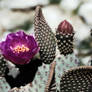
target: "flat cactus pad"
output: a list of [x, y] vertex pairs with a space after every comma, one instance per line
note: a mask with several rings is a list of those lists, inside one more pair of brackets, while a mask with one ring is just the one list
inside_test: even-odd
[[36, 9], [36, 11], [34, 23], [34, 28], [36, 29], [34, 29], [37, 42], [38, 42], [40, 49], [40, 54], [41, 60], [45, 63], [50, 63], [54, 60], [56, 51], [56, 41], [54, 33], [51, 31], [51, 29], [48, 24], [47, 24], [45, 19], [42, 13], [42, 11], [40, 7], [38, 6]]
[[92, 67], [90, 66], [83, 66], [79, 67], [72, 69], [67, 72], [61, 77], [60, 86], [60, 92], [92, 92]]

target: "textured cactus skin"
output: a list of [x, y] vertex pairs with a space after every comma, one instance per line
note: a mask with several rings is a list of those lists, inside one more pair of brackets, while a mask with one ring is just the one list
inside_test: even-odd
[[46, 22], [44, 16], [43, 16], [41, 8], [38, 6], [36, 9], [36, 11], [34, 23], [34, 28], [36, 29], [34, 29], [37, 42], [38, 42], [40, 49], [40, 56], [43, 62], [49, 64], [54, 60], [56, 51], [56, 41], [54, 33], [52, 32], [50, 27], [49, 26]]
[[16, 87], [8, 91], [11, 92], [32, 92], [31, 89], [32, 85], [30, 84], [26, 84], [28, 85], [18, 88]]
[[[78, 65], [79, 60], [77, 58], [74, 54], [73, 51], [73, 38], [74, 34], [73, 33], [66, 35], [68, 34], [61, 35], [61, 33], [56, 32], [57, 44], [60, 51], [60, 54], [56, 56], [56, 57], [55, 59], [56, 49], [56, 45], [55, 36], [52, 32], [51, 29], [46, 22], [44, 18], [40, 7], [37, 7], [36, 9], [35, 22], [34, 20], [35, 29], [35, 33], [36, 39], [39, 45], [40, 49], [40, 54], [42, 61], [46, 64], [44, 64], [38, 68], [38, 70], [32, 83], [30, 87], [30, 91], [31, 92], [53, 92], [60, 91], [60, 83], [61, 77], [64, 73], [65, 72], [71, 68], [73, 67], [77, 67]], [[45, 88], [49, 80], [48, 80], [50, 70], [51, 62], [53, 62], [51, 61], [56, 62], [55, 69], [53, 70], [54, 72], [52, 79], [51, 84], [49, 85], [47, 90], [45, 90]], [[62, 42], [62, 45], [59, 45], [59, 43], [61, 44]], [[25, 88], [24, 86], [22, 89]], [[59, 55], [62, 54], [64, 55]], [[16, 89], [19, 90], [21, 89]], [[29, 92], [29, 91], [25, 91], [28, 92]], [[61, 38], [62, 37], [64, 38]]]
[[45, 91], [43, 92], [56, 92], [56, 85], [57, 84], [53, 85], [55, 82], [55, 70], [56, 62], [55, 61], [51, 64], [50, 69], [48, 79], [46, 84]]
[[73, 26], [67, 21], [65, 20], [61, 22], [58, 26], [56, 33], [57, 43], [59, 51], [60, 49], [60, 54], [66, 55], [74, 53], [73, 52], [73, 45], [74, 35], [74, 31]]
[[32, 88], [32, 92], [44, 92], [45, 91], [45, 87], [48, 79], [50, 69], [50, 65], [48, 64], [44, 64], [40, 67], [39, 67], [33, 82], [32, 83], [33, 87]]
[[0, 92], [7, 92], [11, 89], [9, 85], [5, 79], [4, 77], [0, 77]]
[[51, 83], [48, 89], [49, 90], [44, 92], [56, 92], [57, 89], [56, 88], [55, 78], [55, 74], [54, 72]]
[[78, 65], [79, 60], [78, 59], [74, 54], [70, 54], [66, 56], [62, 55], [58, 55], [55, 60], [56, 61], [55, 74], [55, 78], [57, 89], [58, 90], [60, 91], [60, 83], [61, 77], [64, 73], [65, 72], [73, 67], [77, 67]]
[[51, 29], [48, 24], [47, 24], [43, 15], [40, 7], [38, 6], [36, 10], [35, 21], [34, 19], [35, 33], [36, 39], [39, 45], [40, 49], [40, 55], [42, 62], [46, 63], [41, 65], [43, 66], [38, 67], [38, 70], [32, 83], [31, 86], [27, 85], [28, 86], [24, 86], [21, 88], [15, 88], [10, 90], [10, 92], [44, 92], [45, 90], [46, 85], [48, 78], [50, 69], [51, 63], [55, 58], [56, 50], [56, 41], [55, 36], [51, 30]]
[[[69, 70], [72, 68], [78, 67], [79, 60], [78, 59], [74, 54], [73, 51], [73, 39], [74, 33], [68, 34], [62, 34], [58, 32], [56, 32], [57, 43], [60, 54], [56, 56], [57, 55], [55, 55], [57, 51], [56, 50], [56, 41], [55, 36], [52, 32], [51, 29], [46, 22], [44, 18], [40, 7], [37, 7], [36, 12], [34, 24], [35, 24], [35, 33], [36, 39], [39, 45], [40, 49], [40, 55], [43, 62], [42, 66], [38, 67], [38, 71], [36, 73], [34, 80], [30, 83], [24, 86], [19, 87], [21, 88], [16, 88], [16, 87], [10, 90], [10, 87], [6, 81], [4, 85], [3, 82], [3, 78], [5, 81], [4, 77], [0, 79], [0, 92], [7, 92], [9, 90], [9, 92], [11, 92], [76, 92], [72, 90], [72, 87], [71, 90], [72, 91], [68, 90], [68, 86], [67, 83], [70, 79], [70, 77], [68, 81], [66, 80], [67, 78], [63, 80], [66, 76], [65, 76], [66, 74], [69, 78], [70, 75], [73, 76], [69, 73], [74, 71], [74, 73], [77, 76], [76, 72], [75, 71], [78, 70], [78, 76], [82, 78], [82, 77], [85, 78], [86, 81], [84, 82], [82, 80], [82, 82], [80, 80], [79, 85], [80, 83], [82, 84], [83, 83], [90, 85], [84, 90], [83, 88], [83, 92], [92, 92], [87, 90], [90, 89], [91, 91], [92, 79], [91, 77], [92, 73], [92, 69], [90, 68], [86, 69], [86, 68], [75, 69], [71, 71], [67, 72]], [[52, 69], [54, 71], [52, 75], [54, 76], [48, 76], [52, 73], [51, 68], [51, 66], [54, 61], [56, 63], [55, 68]], [[5, 71], [1, 71], [6, 69], [6, 66], [6, 65], [4, 64], [5, 66], [0, 66], [0, 68], [3, 67], [0, 72], [0, 76], [3, 76], [4, 72]], [[78, 92], [82, 91], [79, 88]], [[62, 84], [64, 83], [65, 80], [66, 82], [66, 84]], [[1, 65], [3, 65], [3, 62], [2, 64], [0, 60]], [[79, 72], [82, 70], [83, 70], [83, 72]], [[88, 75], [84, 75], [87, 73], [88, 73]], [[51, 80], [49, 83], [48, 81], [51, 79]], [[8, 89], [4, 89], [7, 88], [8, 86]], [[75, 81], [74, 78], [73, 81]], [[71, 83], [70, 81], [70, 83], [69, 86]], [[1, 57], [0, 59], [2, 59]], [[75, 78], [77, 79], [77, 77]], [[86, 80], [87, 78], [88, 80]], [[46, 87], [47, 85], [47, 89]], [[85, 91], [86, 90], [88, 91]]]
[[45, 92], [45, 89], [48, 78], [50, 72], [51, 64], [53, 63], [49, 64], [44, 64], [43, 62], [42, 66], [39, 67], [34, 79], [32, 83], [30, 83], [27, 85], [19, 88], [15, 88], [9, 91], [12, 92]]
[[83, 67], [79, 67], [72, 69], [71, 69], [67, 72], [61, 77], [60, 86], [60, 92], [92, 92], [92, 67], [88, 66], [81, 66]]
[[6, 61], [2, 55], [0, 53], [0, 77], [3, 76], [4, 76], [5, 72], [7, 66]]
[[66, 55], [74, 53], [73, 52], [73, 41], [74, 33], [68, 34], [64, 34], [61, 32], [56, 31], [56, 35], [58, 48], [59, 49], [61, 54]]
[[5, 79], [4, 77], [6, 68], [7, 66], [6, 61], [2, 55], [0, 53], [0, 92], [8, 92], [10, 90], [10, 86], [9, 85]]

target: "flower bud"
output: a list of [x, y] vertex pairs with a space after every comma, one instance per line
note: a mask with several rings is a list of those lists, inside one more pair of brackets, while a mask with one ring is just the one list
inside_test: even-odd
[[64, 20], [64, 21], [60, 23], [57, 30], [60, 32], [62, 32], [64, 34], [72, 34], [73, 32], [73, 27], [72, 26], [68, 21]]
[[71, 24], [65, 20], [64, 21], [60, 23], [58, 27], [56, 32], [56, 36], [57, 40], [58, 48], [59, 49], [61, 54], [65, 55], [73, 53], [73, 40], [74, 32], [73, 28]]

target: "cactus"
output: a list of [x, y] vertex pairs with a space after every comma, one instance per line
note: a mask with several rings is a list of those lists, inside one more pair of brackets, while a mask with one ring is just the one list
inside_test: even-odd
[[40, 49], [40, 55], [42, 62], [47, 63], [45, 64], [49, 64], [54, 60], [56, 52], [56, 42], [54, 33], [52, 32], [50, 27], [49, 26], [46, 22], [44, 17], [42, 13], [42, 11], [39, 5], [36, 9], [36, 11], [34, 23], [35, 29], [34, 29], [37, 42], [38, 42]]
[[40, 48], [39, 54], [40, 52], [40, 58], [42, 61], [42, 66], [38, 67], [38, 71], [37, 71], [35, 76], [34, 79], [31, 84], [33, 86], [28, 86], [29, 89], [30, 87], [30, 91], [26, 90], [25, 88], [26, 86], [23, 87], [18, 89], [19, 88], [15, 88], [10, 91], [11, 92], [21, 92], [22, 89], [22, 92], [44, 92], [45, 90], [46, 85], [49, 85], [47, 84], [46, 84], [48, 80], [50, 69], [50, 68], [52, 64], [54, 59], [55, 59], [56, 47], [56, 41], [55, 36], [51, 30], [51, 29], [46, 22], [44, 17], [43, 16], [41, 8], [38, 6], [36, 9], [35, 19], [34, 23], [35, 31], [34, 29], [35, 33], [35, 36], [37, 41]]
[[10, 88], [11, 89], [10, 85], [9, 85], [4, 77], [0, 77], [0, 92], [9, 92]]
[[58, 27], [56, 32], [57, 44], [58, 49], [60, 52], [61, 53], [57, 55], [55, 59], [56, 63], [55, 72], [55, 77], [56, 87], [59, 92], [60, 90], [60, 81], [61, 77], [64, 73], [65, 72], [73, 67], [77, 67], [78, 65], [79, 60], [78, 59], [73, 52], [73, 42], [74, 32], [73, 28], [71, 24], [65, 20], [64, 21], [60, 23]]
[[64, 74], [61, 78], [60, 85], [60, 92], [92, 92], [92, 67], [88, 66], [82, 66], [80, 67], [76, 67], [78, 68], [71, 69]]
[[[2, 86], [0, 89], [1, 90], [0, 92], [8, 92], [6, 91], [13, 92], [74, 92], [74, 89], [80, 91], [81, 91], [81, 89], [83, 87], [83, 92], [85, 89], [85, 92], [90, 92], [87, 90], [91, 90], [92, 80], [91, 75], [92, 67], [81, 67], [77, 68], [79, 64], [79, 61], [75, 54], [73, 52], [73, 46], [74, 30], [71, 24], [65, 20], [59, 24], [58, 29], [57, 27], [56, 35], [54, 34], [49, 26], [46, 21], [42, 13], [40, 6], [39, 5], [36, 9], [36, 11], [34, 23], [35, 38], [38, 44], [37, 45], [37, 49], [39, 48], [40, 59], [42, 64], [43, 65], [39, 66], [34, 78], [32, 82], [27, 84], [24, 86], [22, 86], [19, 88], [16, 87], [10, 90], [9, 91], [10, 87], [9, 85], [6, 81], [2, 89]], [[6, 64], [6, 60], [5, 62], [1, 62], [4, 61], [4, 60], [2, 56], [0, 56], [0, 77], [1, 77], [0, 81], [1, 85], [0, 86], [3, 85], [2, 81], [5, 80], [4, 76], [7, 65]], [[28, 52], [30, 50], [23, 45], [21, 46], [23, 47], [18, 46], [12, 50], [15, 52], [17, 51], [18, 55], [20, 52], [20, 48], [24, 55], [26, 50]], [[25, 62], [20, 62], [19, 58], [15, 57], [13, 57], [13, 63], [16, 64], [20, 64], [20, 66], [25, 64], [29, 64], [30, 61]], [[14, 78], [20, 73], [15, 66], [14, 66], [12, 70], [9, 70], [10, 72], [9, 74], [13, 76]], [[15, 76], [12, 71], [17, 70], [17, 74]], [[4, 87], [7, 87], [8, 85], [8, 87], [7, 91]], [[5, 51], [5, 48], [2, 48], [3, 51]], [[9, 58], [11, 58], [11, 57], [6, 53]], [[73, 86], [71, 82], [72, 81], [74, 82]], [[81, 84], [83, 84], [83, 86], [81, 85], [81, 87], [80, 89], [80, 84]], [[34, 52], [32, 57], [33, 57], [35, 53]], [[3, 42], [1, 47], [2, 47], [3, 46]], [[76, 68], [75, 69], [70, 69], [72, 68]], [[10, 36], [8, 36], [9, 38], [10, 40]], [[35, 50], [36, 50], [35, 48], [32, 52]], [[21, 58], [22, 59], [23, 59], [22, 55]], [[29, 40], [28, 43], [30, 43]], [[27, 56], [31, 54], [26, 55]], [[27, 59], [30, 60], [30, 58]], [[77, 84], [79, 85], [77, 86], [76, 86]], [[25, 43], [27, 42], [26, 40]], [[7, 47], [7, 42], [6, 45]], [[69, 81], [69, 86], [68, 84]], [[8, 45], [10, 45], [9, 43]], [[8, 59], [10, 60], [12, 59]], [[25, 61], [25, 59], [23, 60]], [[86, 85], [86, 89], [85, 87]], [[29, 44], [28, 45], [29, 47]], [[38, 50], [37, 51], [38, 53]], [[30, 72], [30, 69], [29, 70]], [[77, 79], [74, 79], [75, 78]], [[78, 83], [77, 82], [78, 80]], [[5, 91], [2, 91], [3, 90]]]
[[7, 67], [6, 61], [2, 55], [0, 53], [0, 77], [3, 77], [5, 73], [5, 71]]
[[56, 34], [57, 41], [58, 49], [60, 50], [60, 54], [66, 55], [74, 53], [73, 52], [73, 43], [74, 31], [72, 26], [68, 21], [64, 20], [64, 21], [60, 23], [57, 29]]
[[9, 92], [45, 92], [46, 85], [50, 84], [49, 83], [47, 84], [49, 73], [50, 75], [51, 65], [53, 64], [52, 62], [49, 66], [47, 63], [47, 65], [43, 63], [42, 66], [38, 67], [38, 70], [33, 81], [32, 82], [27, 84], [27, 85], [19, 87], [21, 88], [16, 88], [16, 87], [10, 90]]
[[0, 53], [0, 92], [8, 92], [10, 90], [10, 86], [7, 82], [5, 78], [4, 79], [6, 69], [7, 67], [6, 61], [2, 55]]
[[51, 29], [46, 22], [41, 10], [42, 9], [38, 6], [36, 9], [35, 20], [34, 22], [35, 26], [35, 33], [36, 39], [39, 45], [40, 49], [40, 56], [43, 63], [42, 66], [38, 67], [38, 70], [34, 79], [32, 83], [33, 86], [32, 91], [33, 92], [37, 91], [39, 92], [43, 92], [45, 91], [45, 87], [49, 76], [50, 67], [52, 63], [50, 63], [54, 60], [56, 51], [56, 47], [55, 36], [52, 32]]
[[50, 69], [48, 78], [45, 90], [44, 92], [56, 92], [56, 85], [57, 84], [53, 85], [55, 82], [55, 70], [56, 62], [54, 62], [51, 64], [51, 68]]
[[61, 77], [64, 73], [65, 72], [73, 67], [77, 67], [78, 66], [78, 62], [79, 62], [77, 58], [74, 54], [72, 54], [65, 56], [63, 55], [57, 56], [55, 60], [56, 61], [55, 74], [55, 79], [58, 92], [59, 90], [60, 92], [60, 81]]
[[0, 53], [0, 92], [8, 92], [10, 89], [10, 87], [5, 78], [4, 79], [6, 69], [7, 67], [6, 61], [2, 55]]

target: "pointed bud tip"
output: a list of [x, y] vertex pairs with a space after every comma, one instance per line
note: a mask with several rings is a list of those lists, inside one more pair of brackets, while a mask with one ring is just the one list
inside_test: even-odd
[[58, 27], [57, 30], [58, 31], [64, 34], [72, 34], [74, 31], [72, 25], [67, 21], [65, 20], [61, 22]]
[[36, 15], [42, 15], [42, 11], [41, 6], [37, 6], [36, 9]]
[[40, 10], [41, 8], [42, 7], [38, 6], [37, 5], [36, 10]]

